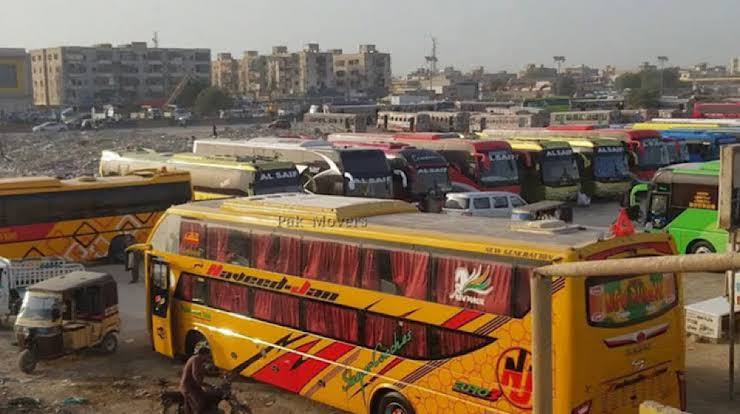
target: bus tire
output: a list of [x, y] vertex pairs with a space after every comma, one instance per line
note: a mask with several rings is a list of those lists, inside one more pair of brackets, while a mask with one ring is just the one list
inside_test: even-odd
[[394, 391], [390, 391], [383, 394], [378, 399], [371, 414], [416, 414], [410, 403], [399, 393]]
[[699, 254], [714, 253], [717, 251], [712, 244], [706, 241], [702, 240], [698, 240], [691, 243], [687, 249], [687, 253], [692, 254]]
[[125, 262], [126, 258], [126, 250], [134, 241], [133, 237], [129, 235], [121, 235], [115, 237], [111, 242], [109, 247], [108, 256], [108, 261], [111, 263], [120, 264]]

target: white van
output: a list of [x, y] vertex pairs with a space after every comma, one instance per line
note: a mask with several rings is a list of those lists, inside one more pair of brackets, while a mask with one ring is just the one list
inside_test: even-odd
[[445, 205], [442, 213], [472, 216], [509, 218], [513, 209], [528, 204], [519, 195], [508, 192], [489, 191], [491, 192], [470, 192], [448, 193], [446, 197]]

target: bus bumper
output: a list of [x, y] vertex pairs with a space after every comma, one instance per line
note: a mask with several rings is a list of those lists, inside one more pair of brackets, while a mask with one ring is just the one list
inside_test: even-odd
[[631, 183], [627, 182], [609, 182], [611, 183], [600, 182], [596, 181], [594, 195], [598, 199], [620, 200], [629, 189]]
[[545, 200], [562, 201], [575, 201], [577, 198], [578, 190], [578, 186], [568, 186], [564, 187], [545, 187]]

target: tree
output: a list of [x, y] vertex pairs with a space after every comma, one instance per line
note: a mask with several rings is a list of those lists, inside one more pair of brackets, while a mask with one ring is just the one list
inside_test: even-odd
[[565, 96], [572, 96], [577, 90], [577, 84], [575, 80], [572, 76], [566, 76], [562, 76], [557, 79], [556, 84], [556, 90], [558, 95]]
[[617, 77], [615, 81], [615, 86], [617, 90], [632, 89], [639, 89], [642, 85], [642, 79], [640, 75], [632, 72], [627, 72]]
[[638, 88], [630, 91], [629, 95], [627, 97], [627, 102], [629, 107], [634, 109], [647, 108], [658, 108], [659, 99], [661, 94], [659, 89], [649, 88]]
[[204, 89], [208, 88], [208, 84], [204, 81], [191, 79], [186, 85], [183, 90], [179, 97], [174, 102], [177, 106], [187, 108], [192, 108], [195, 104], [195, 102], [198, 96]]
[[212, 115], [220, 110], [233, 108], [233, 99], [223, 90], [217, 87], [209, 87], [202, 90], [198, 95], [195, 101], [195, 105], [194, 107], [196, 112], [201, 115]]

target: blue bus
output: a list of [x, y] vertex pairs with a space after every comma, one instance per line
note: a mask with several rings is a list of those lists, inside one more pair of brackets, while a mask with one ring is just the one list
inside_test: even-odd
[[738, 141], [735, 135], [725, 131], [720, 132], [713, 130], [689, 129], [673, 129], [661, 131], [662, 138], [685, 142], [689, 153], [689, 162], [700, 162], [718, 160], [720, 155], [720, 148], [722, 145], [735, 143]]

